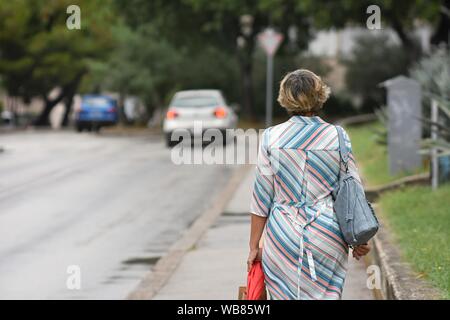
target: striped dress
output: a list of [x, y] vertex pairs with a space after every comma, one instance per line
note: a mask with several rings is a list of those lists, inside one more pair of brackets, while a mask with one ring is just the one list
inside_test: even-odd
[[[317, 117], [292, 116], [288, 121], [265, 130], [261, 138], [251, 209], [252, 214], [268, 218], [264, 234], [262, 261], [269, 298], [279, 300], [296, 299], [300, 300], [319, 299], [340, 299], [346, 274], [348, 254], [348, 247], [341, 234], [333, 208], [332, 192], [337, 187], [340, 160], [338, 137], [336, 127]], [[360, 181], [353, 156], [350, 152], [349, 167], [355, 177]], [[351, 150], [350, 140], [345, 132], [344, 135], [347, 147]]]

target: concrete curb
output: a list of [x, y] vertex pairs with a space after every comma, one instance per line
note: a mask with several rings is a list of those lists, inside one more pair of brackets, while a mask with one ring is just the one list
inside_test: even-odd
[[[381, 290], [374, 290], [374, 294], [377, 299], [392, 300], [432, 300], [439, 299], [443, 296], [437, 289], [433, 287], [427, 282], [419, 278], [416, 272], [413, 271], [409, 263], [405, 262], [397, 246], [392, 243], [391, 232], [387, 226], [384, 224], [372, 241], [372, 253], [367, 262], [369, 264], [380, 266], [381, 276]], [[381, 207], [377, 206], [376, 210], [379, 211]]]
[[217, 219], [220, 216], [239, 185], [251, 166], [247, 165], [243, 165], [235, 171], [223, 190], [214, 200], [211, 207], [198, 217], [188, 230], [184, 234], [155, 265], [152, 270], [146, 275], [140, 283], [126, 298], [129, 300], [151, 300], [163, 287], [175, 271], [186, 253], [194, 247], [208, 229]]
[[375, 201], [381, 194], [387, 191], [391, 191], [405, 186], [420, 185], [424, 185], [429, 184], [430, 179], [430, 175], [429, 171], [424, 173], [407, 176], [386, 184], [370, 187], [365, 188], [366, 197], [371, 201]]
[[[369, 255], [365, 257], [366, 266], [373, 265], [379, 266], [381, 274], [381, 288], [372, 290], [376, 300], [418, 300], [439, 299], [443, 296], [439, 291], [424, 280], [419, 278], [417, 274], [412, 269], [410, 264], [404, 261], [398, 248], [391, 237], [392, 233], [383, 221], [378, 213], [378, 218], [381, 222], [381, 226], [377, 234], [371, 241], [373, 249]], [[384, 185], [365, 188], [366, 196], [370, 202], [376, 201], [381, 194], [387, 191], [391, 191], [409, 185], [422, 185], [429, 182], [430, 172], [405, 177]], [[343, 119], [337, 122], [341, 125], [360, 124], [373, 121], [377, 119], [376, 114], [368, 114]], [[374, 207], [377, 212], [381, 210], [380, 206], [375, 203]]]

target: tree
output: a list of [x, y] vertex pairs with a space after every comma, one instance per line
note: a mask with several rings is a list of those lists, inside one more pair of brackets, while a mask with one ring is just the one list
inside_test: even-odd
[[[242, 92], [241, 97], [244, 112], [250, 117], [254, 116], [253, 95], [253, 57], [256, 46], [256, 35], [266, 27], [274, 26], [287, 36], [287, 32], [290, 27], [297, 27], [297, 47], [302, 49], [306, 45], [309, 33], [309, 21], [303, 13], [296, 5], [294, 0], [245, 0], [226, 0], [220, 1], [198, 0], [179, 0], [171, 1], [157, 0], [153, 1], [135, 0], [117, 0], [118, 5], [124, 13], [130, 26], [134, 27], [150, 22], [156, 26], [159, 33], [180, 48], [188, 47], [194, 59], [197, 52], [202, 51], [206, 46], [210, 45], [235, 55], [240, 67]], [[248, 28], [244, 27], [241, 22], [243, 16], [249, 17]], [[239, 38], [241, 46], [237, 44]]]
[[[137, 95], [145, 102], [149, 115], [153, 112], [154, 106], [162, 106], [167, 93], [171, 91], [179, 82], [177, 75], [183, 58], [183, 51], [175, 48], [158, 34], [154, 27], [149, 24], [140, 25], [135, 31], [123, 24], [119, 23], [112, 28], [116, 45], [115, 49], [106, 61], [96, 61], [91, 64], [91, 68], [94, 72], [87, 78], [89, 83], [83, 87], [94, 88], [98, 90], [110, 90], [119, 93], [119, 106], [122, 111], [124, 99], [128, 95]], [[122, 119], [126, 116], [121, 111]]]
[[[88, 65], [89, 61], [105, 57], [109, 52], [112, 45], [112, 38], [109, 29], [109, 24], [113, 21], [110, 1], [88, 0], [77, 1], [81, 11], [81, 30], [69, 30], [66, 25], [67, 13], [67, 7], [73, 2], [69, 0], [57, 0], [49, 2], [19, 0], [15, 1], [3, 1], [0, 5], [0, 73], [3, 80], [3, 84], [9, 95], [21, 97], [27, 102], [33, 97], [41, 97], [44, 102], [44, 108], [35, 121], [36, 125], [49, 125], [49, 115], [55, 105], [66, 100], [66, 106], [70, 106], [70, 102], [78, 87], [83, 77], [89, 70]], [[60, 89], [55, 96], [50, 96], [50, 92], [56, 88]], [[66, 119], [68, 114], [70, 110], [66, 110]]]
[[450, 50], [447, 48], [442, 46], [437, 48], [428, 56], [422, 58], [411, 70], [411, 76], [417, 80], [420, 83], [426, 97], [430, 99], [436, 99], [443, 107], [447, 108], [446, 113], [450, 119]]
[[[437, 139], [425, 139], [421, 142], [423, 147], [422, 152], [428, 154], [434, 148], [437, 152], [437, 157], [446, 157], [448, 160], [450, 156], [450, 52], [448, 48], [443, 46], [436, 48], [430, 55], [423, 58], [412, 68], [411, 73], [412, 77], [416, 79], [421, 84], [425, 98], [425, 106], [430, 107], [430, 101], [433, 100], [437, 103], [439, 117], [436, 122], [429, 114], [432, 110], [426, 110], [428, 111], [422, 119], [423, 126], [426, 131], [429, 128], [435, 128], [437, 135]], [[442, 170], [442, 178], [447, 182], [450, 178], [448, 171]]]
[[345, 77], [347, 89], [353, 94], [359, 95], [362, 99], [362, 108], [366, 111], [371, 111], [384, 103], [384, 94], [383, 89], [379, 87], [380, 83], [399, 74], [406, 74], [408, 71], [408, 59], [406, 54], [400, 45], [392, 43], [387, 35], [382, 34], [377, 36], [361, 36], [356, 39], [356, 43], [349, 58], [343, 61], [344, 65], [348, 68]]
[[449, 45], [450, 37], [450, 0], [443, 0], [439, 9], [440, 12], [439, 17], [439, 21], [436, 28], [434, 33], [431, 39], [431, 44], [438, 45], [443, 43]]
[[413, 35], [414, 25], [418, 18], [433, 23], [438, 19], [441, 4], [449, 1], [447, 0], [410, 0], [406, 1], [384, 0], [348, 0], [338, 1], [316, 0], [297, 0], [298, 6], [311, 14], [314, 20], [314, 24], [317, 28], [344, 27], [348, 22], [359, 24], [365, 26], [368, 15], [365, 10], [371, 5], [378, 5], [381, 10], [381, 19], [384, 24], [390, 26], [398, 36], [410, 62], [417, 61], [421, 53], [421, 48], [415, 40]]

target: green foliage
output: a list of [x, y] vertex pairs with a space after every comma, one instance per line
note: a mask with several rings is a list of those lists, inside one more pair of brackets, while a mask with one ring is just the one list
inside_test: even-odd
[[384, 184], [415, 173], [424, 172], [424, 168], [420, 168], [413, 172], [404, 172], [393, 176], [389, 175], [387, 146], [383, 144], [378, 143], [379, 133], [384, 128], [380, 122], [376, 121], [376, 122], [360, 125], [352, 125], [345, 128], [349, 135], [352, 143], [352, 148], [358, 164], [360, 172], [364, 179], [366, 184], [370, 186]]
[[418, 20], [423, 21], [427, 21], [433, 24], [440, 18], [441, 0], [410, 0], [406, 1], [382, 0], [344, 0], [338, 1], [316, 0], [297, 0], [298, 6], [312, 15], [314, 21], [314, 25], [318, 28], [339, 28], [351, 23], [361, 25], [365, 27], [368, 16], [366, 9], [371, 5], [377, 5], [380, 9], [382, 28], [390, 27], [397, 34], [407, 59], [412, 62], [418, 59], [421, 53], [421, 48], [414, 36], [415, 24]]
[[98, 91], [107, 90], [120, 93], [124, 96], [129, 95], [139, 96], [151, 110], [156, 106], [160, 106], [165, 98], [164, 94], [172, 88], [176, 78], [183, 54], [182, 50], [176, 50], [169, 42], [159, 37], [157, 30], [151, 25], [143, 25], [134, 31], [122, 24], [118, 24], [112, 27], [116, 45], [105, 62], [94, 61], [90, 66], [93, 72], [83, 85], [84, 90], [88, 91], [94, 88]]
[[437, 122], [432, 121], [427, 115], [423, 120], [423, 124], [426, 129], [432, 125], [436, 127], [439, 139], [435, 141], [428, 139], [422, 140], [422, 153], [429, 153], [431, 148], [436, 148], [439, 152], [439, 156], [446, 156], [450, 155], [450, 52], [446, 47], [436, 48], [429, 56], [420, 59], [422, 60], [414, 66], [411, 71], [411, 75], [421, 84], [425, 97], [427, 97], [426, 106], [430, 105], [429, 100], [433, 99], [437, 101], [440, 112], [440, 120]]
[[376, 135], [376, 142], [379, 144], [387, 146], [388, 142], [388, 122], [389, 120], [388, 115], [388, 111], [386, 106], [381, 106], [383, 107], [374, 110], [375, 114], [377, 117], [381, 125], [380, 127], [375, 129], [374, 131]]
[[87, 70], [88, 61], [92, 59], [100, 59], [105, 56], [111, 47], [111, 36], [109, 32], [108, 23], [113, 20], [107, 3], [100, 1], [81, 0], [77, 2], [82, 8], [82, 23], [81, 30], [68, 30], [66, 26], [66, 8], [73, 2], [69, 0], [57, 0], [49, 2], [19, 0], [15, 1], [2, 1], [0, 7], [0, 50], [2, 57], [0, 61], [0, 74], [2, 74], [3, 85], [11, 95], [24, 97], [26, 101], [34, 96], [46, 96], [53, 88], [68, 85]]
[[440, 0], [411, 0], [407, 1], [383, 0], [342, 0], [338, 1], [316, 0], [297, 0], [297, 6], [306, 11], [311, 13], [314, 17], [315, 23], [319, 28], [342, 27], [349, 22], [365, 25], [368, 15], [366, 12], [367, 7], [371, 5], [377, 5], [381, 8], [382, 21], [390, 25], [395, 25], [394, 28], [399, 27], [396, 25], [400, 25], [406, 30], [410, 30], [413, 28], [414, 20], [418, 18], [434, 22], [438, 16], [439, 12]]
[[177, 45], [184, 45], [189, 44], [190, 48], [201, 47], [205, 44], [212, 44], [222, 50], [234, 52], [236, 48], [236, 38], [241, 35], [240, 20], [241, 15], [251, 14], [254, 18], [250, 37], [252, 42], [255, 35], [263, 29], [270, 25], [275, 26], [285, 33], [290, 25], [298, 26], [298, 47], [304, 47], [309, 39], [309, 23], [306, 12], [302, 11], [295, 0], [251, 0], [247, 1], [237, 0], [223, 0], [219, 1], [201, 0], [175, 0], [171, 1], [161, 0], [116, 0], [117, 5], [124, 14], [128, 23], [134, 27], [150, 22], [157, 27], [161, 34]]
[[[264, 91], [259, 90], [260, 83], [253, 83], [259, 79], [259, 70], [253, 70], [253, 60], [256, 46], [256, 35], [266, 27], [272, 25], [287, 36], [288, 27], [296, 26], [298, 35], [296, 41], [288, 46], [288, 41], [283, 42], [279, 56], [305, 47], [309, 39], [310, 25], [306, 15], [296, 5], [296, 1], [292, 0], [285, 1], [279, 0], [250, 1], [230, 0], [217, 1], [199, 0], [150, 1], [134, 0], [117, 0], [118, 6], [125, 15], [128, 22], [134, 29], [143, 23], [152, 23], [162, 35], [178, 48], [187, 48], [190, 55], [190, 63], [197, 64], [196, 57], [205, 56], [205, 52], [211, 52], [211, 47], [228, 55], [231, 74], [239, 74], [240, 79], [230, 78], [228, 82], [236, 81], [238, 85], [227, 86], [232, 93], [226, 92], [228, 96], [240, 96], [242, 103], [242, 110], [251, 117], [255, 114], [253, 109], [261, 110], [260, 96], [264, 96]], [[251, 27], [248, 33], [242, 31], [240, 18], [244, 15], [251, 15], [252, 19]], [[238, 37], [246, 43], [241, 47], [236, 46]], [[214, 76], [211, 83], [217, 83], [217, 78], [212, 72], [208, 72], [208, 76]], [[234, 71], [234, 66], [238, 66], [238, 72]], [[201, 80], [204, 84], [207, 79]]]
[[[371, 1], [347, 0], [343, 1], [289, 0], [223, 0], [219, 1], [201, 0], [77, 0], [82, 12], [82, 30], [68, 31], [65, 25], [67, 5], [72, 4], [69, 0], [35, 1], [3, 1], [0, 5], [0, 72], [3, 86], [10, 94], [28, 99], [35, 96], [45, 96], [55, 87], [78, 86], [79, 78], [83, 78], [82, 91], [96, 91], [104, 89], [140, 96], [151, 109], [165, 105], [173, 91], [189, 88], [212, 87], [222, 89], [232, 102], [242, 100], [242, 109], [264, 114], [265, 70], [265, 58], [257, 48], [256, 35], [270, 24], [286, 36], [275, 62], [275, 82], [287, 71], [300, 67], [307, 67], [322, 75], [327, 74], [326, 65], [319, 60], [302, 56], [298, 53], [307, 46], [313, 28], [343, 27], [349, 21], [364, 23], [367, 16], [365, 10], [369, 4], [379, 4], [382, 11], [382, 20], [393, 26], [397, 33], [411, 30], [413, 18], [420, 17], [429, 20], [435, 19], [439, 0], [428, 1], [426, 6], [424, 0], [406, 1]], [[385, 46], [374, 54], [361, 53], [354, 63], [354, 92], [364, 96], [363, 105], [373, 106], [380, 103], [380, 89], [375, 89], [378, 82], [402, 70], [404, 63], [399, 63], [400, 56], [394, 48]], [[353, 108], [348, 98], [333, 95], [327, 104], [329, 112], [342, 114]], [[252, 15], [253, 21], [249, 35], [242, 31], [240, 19], [242, 15]], [[296, 41], [288, 41], [288, 29], [293, 26], [297, 28]], [[237, 47], [237, 37], [245, 38], [245, 46]], [[383, 40], [365, 46], [375, 50]], [[371, 62], [358, 70], [358, 63]], [[274, 107], [277, 116], [285, 111]], [[403, 44], [411, 42], [406, 37], [401, 39]]]
[[340, 116], [338, 117], [352, 116], [356, 115], [359, 111], [355, 107], [353, 102], [350, 97], [343, 92], [332, 92], [329, 98], [325, 103], [323, 107], [323, 111], [326, 116], [334, 116], [332, 117]]
[[351, 93], [359, 95], [362, 99], [361, 108], [370, 111], [384, 103], [384, 93], [383, 89], [379, 87], [380, 83], [395, 76], [406, 73], [408, 69], [408, 60], [405, 53], [400, 46], [392, 43], [386, 35], [378, 36], [361, 36], [356, 39], [356, 44], [352, 51], [350, 58], [343, 61], [347, 68], [347, 71], [345, 79], [347, 88]]
[[238, 102], [240, 97], [239, 76], [239, 65], [234, 55], [226, 51], [223, 51], [216, 47], [211, 45], [205, 45], [202, 51], [196, 52], [187, 52], [183, 57], [183, 59], [177, 68], [178, 70], [176, 78], [176, 90], [187, 89], [192, 89], [211, 88], [218, 89], [223, 91], [228, 101], [233, 103]]
[[423, 58], [412, 68], [411, 73], [412, 77], [419, 81], [426, 96], [430, 98], [435, 98], [443, 102], [447, 101], [441, 105], [445, 106], [450, 112], [450, 51], [444, 46], [433, 51], [430, 55]]
[[113, 32], [117, 44], [110, 57], [106, 62], [94, 62], [91, 66], [92, 72], [83, 85], [83, 91], [98, 90], [107, 90], [121, 93], [125, 95], [135, 95], [140, 97], [148, 107], [149, 115], [156, 108], [166, 107], [174, 91], [180, 90], [206, 88], [215, 88], [223, 90], [228, 98], [234, 101], [239, 98], [238, 77], [238, 69], [236, 60], [228, 53], [220, 50], [210, 45], [205, 45], [200, 52], [192, 52], [186, 47], [178, 48], [164, 38], [161, 38], [155, 27], [149, 24], [139, 26], [135, 31], [124, 25], [116, 25]]
[[405, 257], [411, 264], [420, 277], [423, 277], [442, 290], [444, 299], [450, 299], [450, 215], [450, 185], [445, 185], [434, 191], [429, 187], [411, 187], [381, 195], [380, 204], [383, 210], [383, 216], [393, 231]]

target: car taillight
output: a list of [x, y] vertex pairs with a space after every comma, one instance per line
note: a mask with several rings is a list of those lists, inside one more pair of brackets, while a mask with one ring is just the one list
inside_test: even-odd
[[117, 111], [116, 110], [115, 107], [112, 107], [108, 108], [107, 112], [109, 113], [113, 113]]
[[179, 116], [178, 112], [176, 110], [172, 109], [171, 109], [167, 111], [166, 118], [169, 119], [174, 119]]
[[214, 111], [214, 116], [217, 118], [225, 118], [227, 115], [227, 110], [223, 107], [217, 107]]

